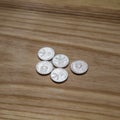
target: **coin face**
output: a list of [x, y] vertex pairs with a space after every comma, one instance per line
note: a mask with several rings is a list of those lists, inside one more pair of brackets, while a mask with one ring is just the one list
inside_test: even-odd
[[51, 79], [55, 82], [60, 83], [65, 81], [65, 79], [66, 81], [68, 77], [68, 73], [65, 69], [59, 68], [54, 69], [51, 73]]
[[41, 48], [38, 52], [38, 57], [42, 60], [47, 60], [45, 61], [50, 60], [54, 57], [55, 53], [54, 49], [49, 47], [45, 47]]
[[53, 58], [52, 62], [55, 67], [57, 67], [61, 68], [66, 67], [69, 63], [69, 59], [66, 55], [62, 54], [58, 54]]
[[71, 71], [76, 74], [82, 74], [86, 72], [87, 72], [88, 68], [88, 65], [85, 61], [81, 60], [76, 60], [78, 61], [74, 61], [71, 65]]
[[52, 72], [53, 68], [53, 65], [48, 61], [41, 61], [37, 63], [36, 66], [36, 70], [39, 74], [44, 75], [46, 75]]

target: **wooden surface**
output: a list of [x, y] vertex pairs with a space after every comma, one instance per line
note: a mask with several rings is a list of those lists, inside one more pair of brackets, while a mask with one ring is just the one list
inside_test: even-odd
[[[52, 0], [0, 0], [0, 120], [120, 120], [120, 0], [102, 0], [104, 1], [91, 0]], [[37, 54], [38, 49], [45, 46], [49, 46], [54, 48], [57, 53], [63, 53], [69, 56], [71, 62], [72, 61], [78, 59], [84, 59], [89, 65], [89, 70], [86, 75], [79, 76], [72, 74], [68, 66], [67, 70], [69, 73], [69, 78], [64, 84], [56, 84], [51, 81], [49, 76], [41, 76], [36, 73], [35, 69], [35, 65], [38, 61]]]

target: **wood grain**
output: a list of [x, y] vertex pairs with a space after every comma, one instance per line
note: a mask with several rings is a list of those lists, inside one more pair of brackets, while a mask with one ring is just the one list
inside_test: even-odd
[[[62, 1], [54, 0], [26, 0], [28, 1], [20, 0], [0, 0], [0, 120], [119, 120], [120, 118], [120, 2], [117, 0], [102, 1], [90, 0], [75, 0], [74, 2], [71, 0]], [[39, 48], [43, 47], [48, 46], [55, 48], [56, 53], [63, 53], [69, 56], [71, 62], [77, 59], [82, 59], [89, 63], [89, 70], [86, 75], [78, 76], [73, 74], [68, 67], [67, 69], [69, 73], [69, 78], [64, 84], [56, 84], [51, 81], [49, 76], [41, 76], [36, 73], [35, 69], [35, 65], [39, 60], [36, 55]]]

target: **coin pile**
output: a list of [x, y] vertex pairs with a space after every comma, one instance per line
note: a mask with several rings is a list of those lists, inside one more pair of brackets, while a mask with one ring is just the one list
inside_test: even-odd
[[[48, 47], [45, 47], [41, 48], [38, 52], [38, 56], [41, 61], [36, 64], [36, 71], [41, 75], [46, 75], [50, 74], [51, 80], [55, 82], [60, 83], [66, 81], [68, 77], [68, 73], [65, 69], [69, 64], [69, 59], [66, 55], [62, 54], [56, 54], [55, 56], [55, 52], [53, 48]], [[73, 62], [72, 61], [70, 68], [72, 72], [79, 75], [79, 74], [83, 74], [87, 72], [88, 68], [88, 64], [85, 61], [81, 60], [77, 60]]]

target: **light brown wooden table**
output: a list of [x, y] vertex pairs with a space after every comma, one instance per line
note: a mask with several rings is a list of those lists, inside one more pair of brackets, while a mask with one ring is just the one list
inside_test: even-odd
[[[68, 0], [0, 0], [0, 120], [120, 120], [120, 1], [118, 0]], [[41, 76], [36, 73], [35, 69], [35, 65], [39, 60], [37, 57], [37, 51], [43, 46], [49, 46], [54, 48], [57, 53], [62, 53], [68, 55], [71, 61], [78, 59], [84, 59], [89, 65], [89, 70], [86, 75], [79, 76], [72, 74], [69, 67], [65, 68], [69, 71], [69, 78], [64, 84], [56, 84], [51, 81], [49, 76]]]

